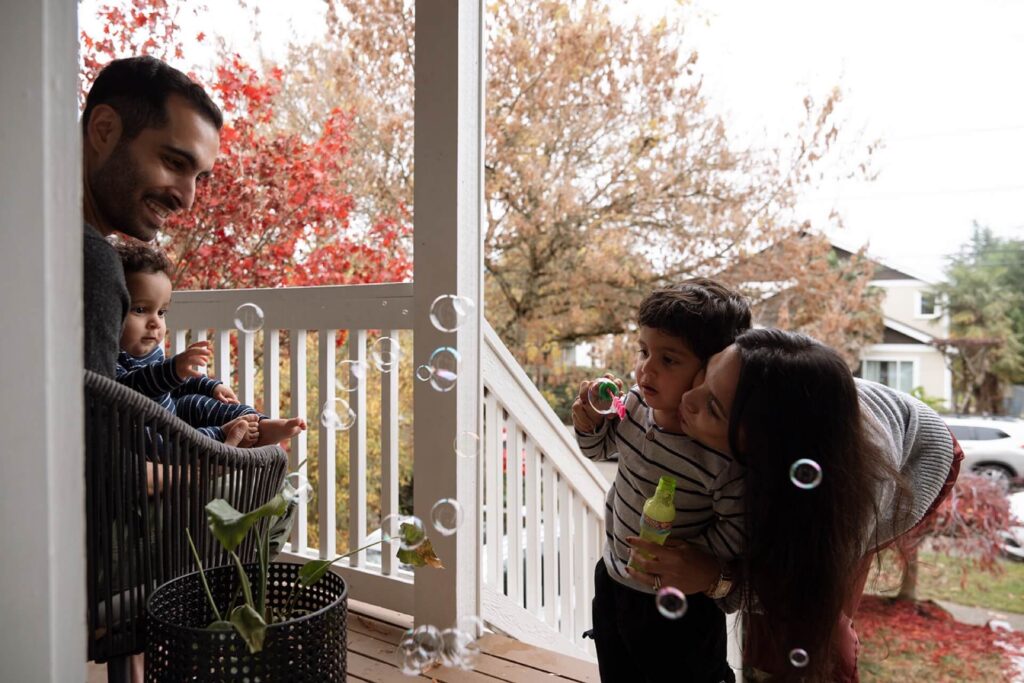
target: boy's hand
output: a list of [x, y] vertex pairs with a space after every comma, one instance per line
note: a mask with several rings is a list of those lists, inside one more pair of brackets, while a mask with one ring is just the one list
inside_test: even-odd
[[631, 577], [640, 582], [655, 586], [654, 576], [658, 577], [660, 585], [675, 587], [686, 594], [703, 592], [712, 586], [721, 573], [721, 565], [715, 557], [703, 549], [685, 542], [671, 541], [662, 546], [631, 536], [625, 539], [631, 550], [630, 564], [626, 569]]
[[[597, 431], [603, 419], [614, 419], [614, 414], [603, 415], [594, 410], [590, 403], [588, 394], [593, 381], [583, 381], [580, 386], [579, 396], [574, 400], [571, 409], [574, 427], [580, 432], [589, 434]], [[606, 374], [605, 377], [615, 382], [621, 393], [623, 386], [622, 381], [610, 374]]]
[[225, 404], [239, 404], [239, 400], [233, 390], [225, 384], [222, 383], [213, 388], [212, 396], [213, 398]]
[[212, 358], [212, 352], [209, 341], [200, 341], [189, 345], [184, 352], [177, 354], [174, 358], [174, 368], [177, 375], [183, 379], [203, 376], [203, 372], [197, 367], [206, 367]]

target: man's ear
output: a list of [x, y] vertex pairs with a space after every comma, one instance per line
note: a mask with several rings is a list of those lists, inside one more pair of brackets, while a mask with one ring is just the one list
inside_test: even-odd
[[86, 144], [90, 149], [100, 160], [104, 160], [116, 147], [122, 135], [122, 123], [119, 115], [114, 108], [106, 104], [100, 104], [93, 109], [86, 127]]

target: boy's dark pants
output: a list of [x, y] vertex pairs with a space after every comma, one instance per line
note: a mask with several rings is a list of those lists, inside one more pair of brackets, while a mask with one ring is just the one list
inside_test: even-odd
[[687, 613], [680, 619], [667, 619], [659, 613], [654, 596], [631, 589], [612, 580], [602, 559], [595, 568], [595, 596], [593, 602], [593, 627], [602, 683], [634, 683], [640, 681], [702, 683], [735, 682], [735, 676], [726, 660], [727, 640], [724, 613], [704, 594], [687, 595]]

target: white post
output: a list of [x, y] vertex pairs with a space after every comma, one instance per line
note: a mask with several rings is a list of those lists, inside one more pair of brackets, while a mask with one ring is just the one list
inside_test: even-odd
[[[479, 458], [457, 458], [452, 443], [460, 432], [482, 432], [482, 395], [481, 350], [482, 284], [483, 12], [482, 0], [416, 0], [415, 81], [415, 150], [416, 167], [414, 204], [415, 282], [414, 367], [426, 361], [439, 346], [457, 346], [463, 361], [454, 390], [440, 394], [427, 383], [417, 382], [414, 391], [415, 436], [414, 509], [419, 516], [428, 517], [431, 506], [441, 498], [456, 498], [466, 510], [465, 519], [457, 534], [447, 537], [431, 531], [429, 520], [424, 521], [445, 570], [420, 569], [415, 573], [415, 621], [445, 628], [462, 616], [480, 614]], [[444, 293], [470, 297], [477, 305], [456, 333], [444, 333], [434, 328], [428, 320], [432, 301]]]
[[0, 479], [8, 484], [0, 502], [0, 546], [5, 550], [0, 565], [0, 659], [4, 681], [84, 681], [86, 676], [85, 511], [83, 446], [81, 146], [77, 116], [77, 3], [58, 0], [5, 3], [0, 29], [0, 79], [5, 93], [0, 102], [4, 132], [0, 134], [0, 202], [3, 234], [0, 264], [6, 286], [0, 289], [4, 323], [0, 328], [0, 427], [4, 436]]

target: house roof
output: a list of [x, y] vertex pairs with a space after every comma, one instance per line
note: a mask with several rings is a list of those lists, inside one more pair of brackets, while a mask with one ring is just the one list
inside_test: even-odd
[[[929, 344], [934, 340], [934, 336], [889, 317], [884, 317], [885, 336], [890, 338], [883, 341], [886, 343], [914, 343]], [[894, 337], [898, 338], [902, 341], [897, 341]]]
[[[878, 266], [875, 273], [874, 280], [917, 280], [928, 285], [936, 284], [935, 279], [911, 268], [895, 264], [891, 260], [881, 258], [869, 252], [866, 255], [869, 260]], [[829, 240], [840, 258], [849, 258], [859, 250], [859, 246], [848, 240], [829, 236]]]

